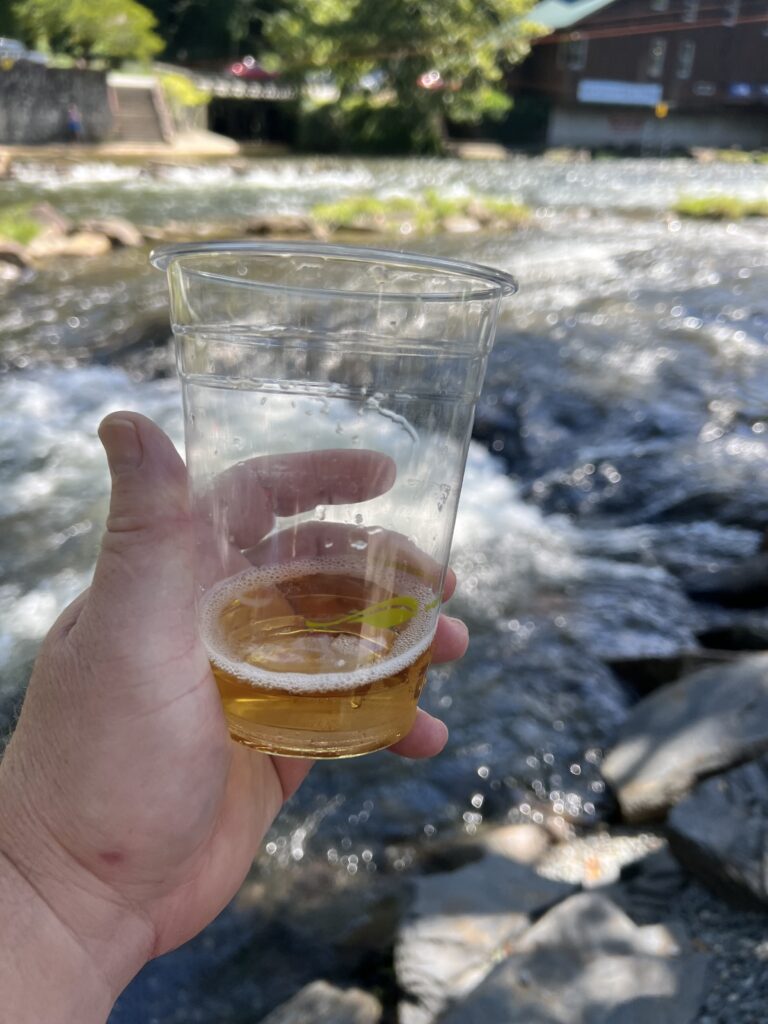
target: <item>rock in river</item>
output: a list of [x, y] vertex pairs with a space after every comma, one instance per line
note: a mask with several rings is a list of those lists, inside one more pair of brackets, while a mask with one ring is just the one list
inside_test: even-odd
[[745, 608], [760, 608], [768, 606], [768, 552], [761, 552], [738, 564], [725, 567], [713, 572], [699, 572], [688, 577], [683, 581], [687, 593], [696, 600], [710, 602], [728, 607]]
[[680, 926], [651, 925], [638, 927], [604, 895], [584, 893], [571, 897], [547, 913], [514, 944], [511, 953], [471, 995], [441, 1018], [441, 1024], [693, 1024], [705, 993], [706, 956], [691, 950]]
[[105, 234], [91, 231], [77, 231], [69, 235], [65, 235], [52, 232], [44, 231], [30, 243], [27, 249], [27, 255], [34, 260], [44, 260], [61, 257], [87, 257], [92, 258], [104, 255], [111, 250], [111, 243]]
[[400, 1024], [426, 1024], [434, 1020], [449, 1002], [463, 997], [479, 983], [502, 954], [507, 943], [529, 926], [531, 917], [573, 891], [573, 887], [543, 878], [528, 866], [500, 856], [491, 854], [476, 862], [452, 872], [422, 877], [416, 880], [416, 892], [411, 917], [402, 928], [395, 951], [395, 967], [398, 980], [409, 999], [400, 1006]]
[[767, 756], [700, 783], [689, 797], [672, 809], [668, 822], [671, 847], [681, 862], [692, 871], [725, 895], [738, 898], [743, 904], [754, 906], [755, 899], [768, 904], [768, 767]]
[[0, 239], [0, 263], [8, 264], [22, 270], [29, 265], [24, 247], [19, 244], [9, 240]]
[[80, 225], [80, 230], [100, 233], [106, 236], [112, 245], [133, 248], [140, 247], [144, 242], [144, 237], [137, 227], [127, 219], [117, 216], [101, 219], [84, 221]]
[[757, 756], [768, 750], [768, 655], [760, 654], [732, 663], [704, 669], [659, 690], [635, 705], [619, 732], [618, 741], [603, 763], [601, 771], [616, 793], [625, 819], [638, 822], [659, 817], [689, 792], [697, 779]]
[[276, 1009], [263, 1020], [261, 1024], [318, 1024], [323, 1021], [332, 1024], [377, 1024], [381, 1017], [382, 1009], [378, 1001], [373, 996], [358, 989], [341, 990], [324, 981], [317, 981], [308, 985], [289, 1001]]

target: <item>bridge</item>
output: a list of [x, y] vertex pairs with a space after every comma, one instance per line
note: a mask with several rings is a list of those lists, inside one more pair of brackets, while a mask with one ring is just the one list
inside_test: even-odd
[[209, 73], [202, 73], [186, 70], [182, 72], [199, 88], [209, 92], [214, 98], [229, 99], [241, 99], [275, 101], [286, 101], [295, 99], [297, 92], [293, 86], [288, 86], [275, 81], [243, 80], [232, 75]]

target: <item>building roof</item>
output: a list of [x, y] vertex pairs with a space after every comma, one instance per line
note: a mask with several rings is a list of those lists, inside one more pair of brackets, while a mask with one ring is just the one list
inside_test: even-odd
[[542, 0], [526, 14], [526, 21], [542, 25], [553, 31], [569, 27], [586, 17], [612, 4], [616, 0]]

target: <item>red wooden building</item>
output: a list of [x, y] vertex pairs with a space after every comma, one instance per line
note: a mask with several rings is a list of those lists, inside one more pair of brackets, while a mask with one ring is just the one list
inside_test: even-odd
[[528, 59], [515, 70], [511, 86], [523, 104], [534, 99], [546, 113], [543, 142], [550, 146], [605, 147], [624, 149], [684, 149], [698, 146], [760, 148], [768, 146], [768, 2], [760, 0], [544, 0], [531, 11], [528, 19], [547, 26], [552, 33], [537, 40]]

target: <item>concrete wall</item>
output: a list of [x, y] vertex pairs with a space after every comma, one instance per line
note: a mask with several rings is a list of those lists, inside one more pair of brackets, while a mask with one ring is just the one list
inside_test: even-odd
[[557, 147], [582, 148], [639, 149], [650, 153], [687, 149], [696, 147], [760, 149], [768, 146], [768, 112], [759, 114], [738, 110], [727, 113], [695, 114], [670, 113], [667, 118], [658, 119], [650, 109], [580, 106], [576, 107], [554, 107], [548, 126], [547, 145]]
[[87, 70], [67, 69], [52, 69], [26, 61], [19, 61], [7, 70], [0, 69], [0, 144], [38, 144], [65, 140], [67, 136], [67, 110], [70, 103], [76, 104], [82, 116], [83, 141], [101, 141], [109, 137], [112, 124], [105, 73]]

